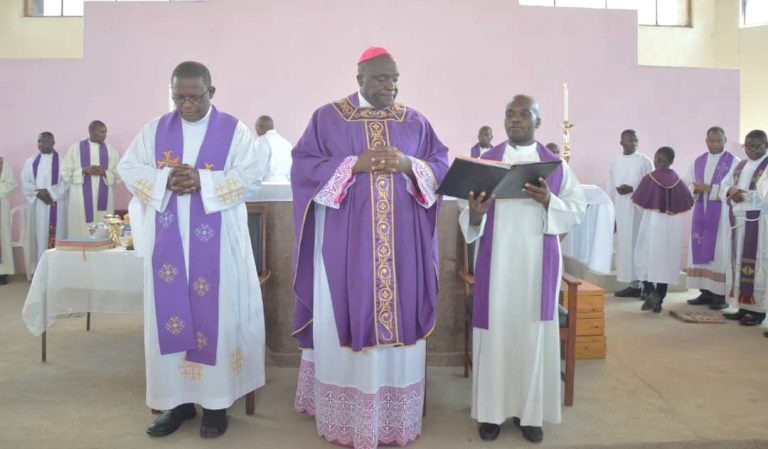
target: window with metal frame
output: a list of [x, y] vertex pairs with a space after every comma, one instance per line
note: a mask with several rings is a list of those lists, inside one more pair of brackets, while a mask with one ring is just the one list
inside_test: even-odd
[[[687, 27], [691, 26], [691, 0], [519, 0], [520, 5], [535, 6], [570, 7], [605, 9], [615, 9], [636, 10], [638, 14], [638, 25], [657, 26], [674, 26]], [[767, 0], [754, 0], [759, 2]]]
[[109, 1], [113, 2], [120, 1], [162, 1], [166, 2], [179, 1], [204, 1], [202, 0], [25, 0], [25, 14], [29, 17], [75, 17], [83, 15], [84, 5], [84, 1]]

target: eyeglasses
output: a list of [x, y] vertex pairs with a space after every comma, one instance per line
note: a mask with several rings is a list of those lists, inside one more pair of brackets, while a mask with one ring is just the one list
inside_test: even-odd
[[753, 150], [759, 150], [759, 148], [765, 145], [762, 143], [760, 144], [746, 144], [742, 145], [742, 150], [752, 149]]
[[172, 95], [172, 99], [175, 103], [179, 105], [183, 105], [187, 101], [188, 101], [195, 105], [200, 105], [208, 94], [210, 93], [207, 89], [203, 94], [199, 95], [191, 96], [182, 96], [174, 94]]

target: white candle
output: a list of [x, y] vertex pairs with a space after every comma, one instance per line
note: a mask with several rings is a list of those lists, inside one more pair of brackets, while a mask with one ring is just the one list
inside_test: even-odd
[[566, 123], [569, 119], [568, 115], [569, 103], [569, 95], [567, 83], [564, 83], [563, 92], [563, 99], [564, 103], [563, 104], [564, 110], [563, 114], [564, 120]]

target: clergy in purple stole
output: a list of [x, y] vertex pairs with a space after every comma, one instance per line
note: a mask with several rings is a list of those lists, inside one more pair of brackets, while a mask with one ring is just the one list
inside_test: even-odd
[[105, 124], [97, 119], [89, 124], [89, 137], [73, 145], [69, 149], [62, 162], [62, 176], [70, 185], [68, 218], [67, 222], [68, 238], [83, 238], [88, 236], [87, 227], [92, 224], [101, 222], [105, 215], [114, 213], [114, 201], [113, 194], [114, 186], [121, 181], [117, 172], [117, 164], [120, 157], [116, 150], [106, 143], [107, 129]]
[[218, 437], [227, 430], [226, 410], [236, 400], [264, 384], [264, 326], [261, 293], [247, 223], [245, 192], [266, 174], [268, 155], [258, 148], [248, 128], [233, 116], [217, 110], [209, 101], [215, 92], [208, 69], [200, 63], [188, 61], [177, 66], [171, 79], [176, 110], [148, 123], [134, 140], [119, 164], [120, 173], [134, 197], [131, 206], [132, 225], [143, 237], [135, 241], [136, 250], [144, 257], [145, 354], [147, 378], [147, 406], [164, 412], [146, 429], [149, 436], [160, 437], [172, 433], [185, 421], [196, 416], [195, 403], [204, 408], [199, 434], [204, 438]]
[[27, 227], [30, 233], [29, 244], [30, 259], [27, 263], [28, 273], [32, 273], [36, 270], [37, 264], [45, 250], [56, 247], [56, 240], [67, 237], [68, 183], [62, 179], [59, 153], [54, 149], [55, 141], [53, 134], [49, 132], [41, 132], [38, 137], [37, 143], [39, 152], [26, 161], [21, 171], [21, 179], [22, 191], [28, 204]]
[[480, 128], [478, 132], [478, 142], [470, 150], [470, 156], [474, 158], [479, 158], [484, 153], [488, 151], [492, 148], [491, 142], [493, 138], [492, 130], [490, 126], [485, 125]]
[[424, 387], [425, 339], [435, 326], [435, 302], [438, 291], [436, 229], [439, 204], [435, 189], [447, 170], [447, 150], [422, 114], [396, 101], [398, 68], [390, 54], [381, 48], [371, 48], [362, 55], [358, 64], [360, 92], [318, 108], [292, 153], [293, 165], [291, 174], [295, 224], [295, 304], [294, 335], [303, 349], [296, 403], [296, 411], [314, 416], [319, 434], [328, 441], [360, 449], [386, 445], [406, 445], [420, 435]]
[[720, 198], [722, 181], [733, 171], [740, 159], [724, 149], [727, 140], [723, 129], [716, 126], [707, 130], [706, 139], [708, 151], [697, 157], [688, 172], [686, 180], [695, 200], [692, 217], [690, 247], [685, 271], [687, 275], [686, 282], [688, 288], [697, 288], [702, 293], [696, 298], [688, 300], [689, 305], [708, 305], [709, 309], [718, 310], [727, 308], [725, 301], [725, 273], [728, 265], [727, 246], [730, 234], [729, 211]]
[[678, 284], [681, 270], [681, 260], [680, 253], [683, 247], [683, 214], [693, 208], [694, 200], [690, 191], [674, 170], [670, 168], [676, 155], [671, 147], [660, 147], [654, 155], [655, 170], [644, 177], [630, 198], [642, 212], [635, 249], [635, 258], [636, 278], [643, 282], [642, 298], [644, 302], [640, 310], [653, 310], [656, 314], [661, 312], [661, 306], [666, 295], [668, 284]]
[[766, 282], [766, 226], [768, 226], [768, 171], [768, 155], [766, 151], [768, 144], [768, 137], [764, 130], [751, 130], [744, 139], [744, 148], [747, 158], [737, 164], [732, 174], [723, 183], [721, 197], [730, 207], [730, 221], [732, 233], [729, 251], [730, 266], [726, 273], [726, 285], [727, 299], [730, 306], [739, 309], [735, 312], [723, 314], [725, 318], [739, 321], [741, 325], [752, 326], [761, 324], [766, 317], [768, 293]]
[[[586, 211], [586, 201], [580, 185], [565, 161], [538, 185], [529, 184], [525, 189], [528, 199], [492, 199], [489, 192], [471, 192], [468, 209], [462, 211], [459, 218], [460, 227], [468, 243], [479, 241], [476, 265], [473, 310], [473, 379], [471, 417], [480, 423], [478, 431], [482, 440], [493, 440], [498, 437], [502, 424], [509, 418], [516, 418], [524, 438], [534, 442], [543, 441], [543, 421], [554, 424], [561, 422], [561, 396], [559, 334], [557, 298], [562, 270], [559, 237], [581, 221]], [[511, 164], [540, 161], [555, 161], [560, 159], [535, 139], [535, 131], [541, 123], [538, 103], [530, 96], [519, 95], [506, 105], [504, 122], [508, 140], [484, 154], [482, 158]]]

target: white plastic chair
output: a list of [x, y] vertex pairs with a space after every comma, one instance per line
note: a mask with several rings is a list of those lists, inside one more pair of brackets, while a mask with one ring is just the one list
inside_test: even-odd
[[[11, 209], [11, 229], [14, 230], [14, 223], [18, 223], [18, 239], [11, 241], [11, 249], [19, 247], [22, 249], [24, 260], [24, 264], [27, 280], [31, 282], [32, 276], [30, 252], [30, 247], [28, 239], [27, 224], [27, 214], [28, 209], [27, 205], [19, 205], [21, 206], [16, 206]], [[14, 219], [18, 215], [17, 221]]]

